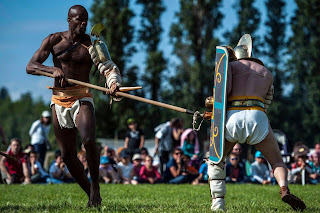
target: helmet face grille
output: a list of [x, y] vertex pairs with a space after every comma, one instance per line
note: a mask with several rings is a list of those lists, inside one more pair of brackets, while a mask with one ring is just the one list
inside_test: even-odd
[[234, 48], [235, 54], [237, 58], [238, 59], [251, 57], [249, 55], [248, 47], [245, 45], [240, 45]]

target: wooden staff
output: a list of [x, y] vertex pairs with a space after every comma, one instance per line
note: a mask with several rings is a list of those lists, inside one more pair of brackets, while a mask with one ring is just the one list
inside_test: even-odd
[[[148, 99], [133, 95], [122, 92], [120, 87], [120, 92], [118, 92], [114, 93], [118, 96], [124, 97], [142, 102], [148, 103], [154, 105], [165, 108], [173, 110], [184, 113], [190, 114], [194, 114], [194, 111], [171, 105], [156, 101]], [[70, 83], [76, 84], [88, 87], [94, 89], [106, 92], [108, 93], [109, 91], [109, 89], [99, 86], [84, 82], [72, 79], [66, 78], [65, 79], [66, 81]], [[53, 78], [53, 74], [37, 70], [35, 73], [41, 75]], [[125, 91], [131, 91], [129, 90], [131, 89], [126, 89], [131, 87], [128, 87], [127, 86]], [[137, 88], [135, 87], [133, 87], [132, 88], [133, 88]]]
[[9, 159], [14, 161], [18, 161], [18, 159], [14, 157], [0, 151], [0, 155], [1, 155]]

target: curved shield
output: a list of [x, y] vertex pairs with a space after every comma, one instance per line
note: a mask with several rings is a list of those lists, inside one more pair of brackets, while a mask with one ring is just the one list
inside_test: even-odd
[[224, 154], [224, 138], [225, 120], [226, 104], [227, 100], [226, 91], [227, 81], [228, 59], [228, 52], [226, 48], [221, 46], [217, 46], [216, 49], [215, 68], [214, 81], [213, 96], [214, 98], [211, 122], [210, 145], [210, 154], [209, 159], [215, 163], [219, 163], [222, 159]]

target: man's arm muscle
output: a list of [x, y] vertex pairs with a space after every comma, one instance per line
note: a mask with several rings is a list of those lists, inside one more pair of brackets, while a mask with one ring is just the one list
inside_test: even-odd
[[44, 39], [40, 47], [35, 53], [32, 57], [27, 66], [26, 71], [29, 74], [35, 74], [33, 73], [37, 70], [39, 70], [47, 72], [52, 73], [54, 72], [56, 68], [43, 65], [42, 64], [49, 56], [51, 50], [57, 41], [58, 39], [57, 35], [53, 34], [50, 35]]

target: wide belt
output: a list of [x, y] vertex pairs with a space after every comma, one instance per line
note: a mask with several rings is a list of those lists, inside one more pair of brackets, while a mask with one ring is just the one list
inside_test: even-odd
[[265, 109], [264, 104], [262, 101], [258, 100], [234, 100], [236, 101], [232, 101], [228, 102], [228, 108], [231, 107], [260, 107], [264, 109]]
[[89, 88], [87, 87], [83, 87], [85, 88], [81, 88], [66, 90], [59, 90], [53, 89], [52, 91], [54, 96], [55, 95], [61, 97], [72, 97], [83, 96], [85, 94], [89, 93]]

